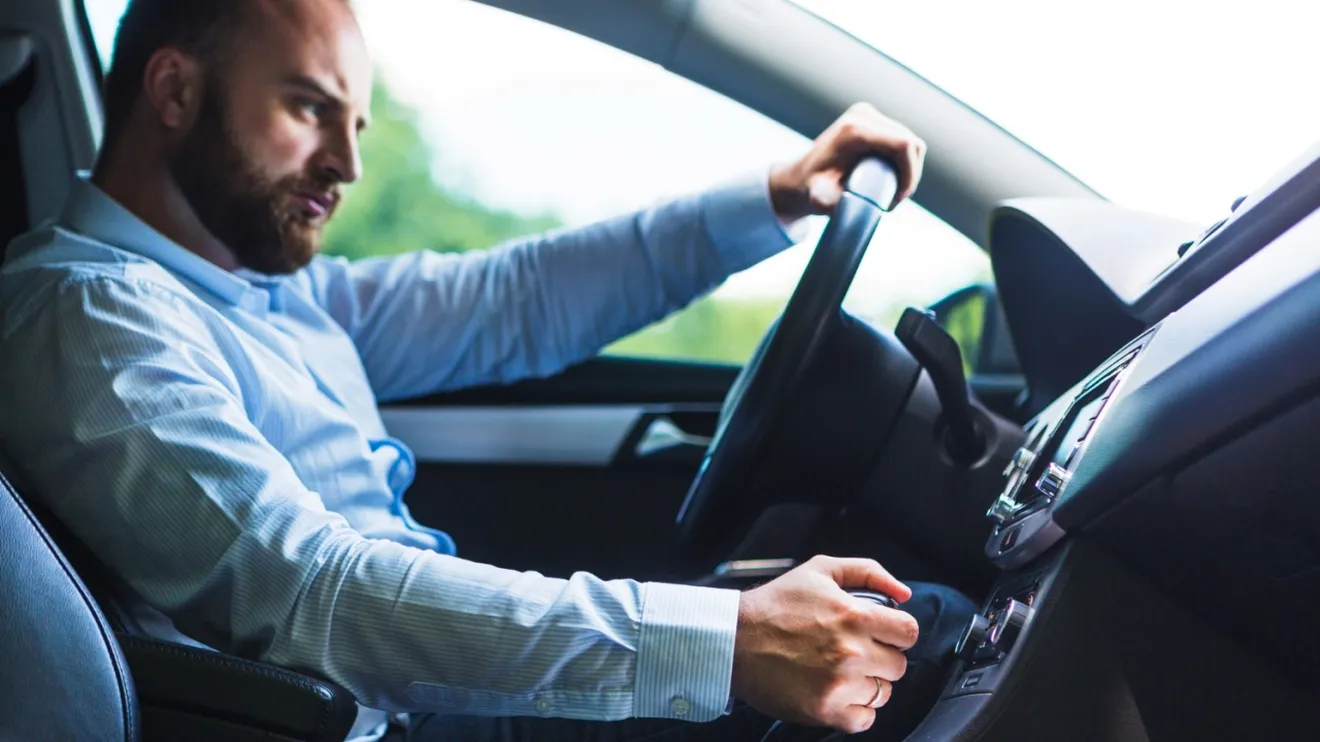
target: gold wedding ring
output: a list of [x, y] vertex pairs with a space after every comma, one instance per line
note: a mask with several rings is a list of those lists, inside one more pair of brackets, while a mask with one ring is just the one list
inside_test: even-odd
[[873, 676], [876, 684], [876, 693], [872, 700], [867, 704], [870, 708], [877, 709], [881, 707], [882, 703], [882, 697], [884, 693], [881, 679]]

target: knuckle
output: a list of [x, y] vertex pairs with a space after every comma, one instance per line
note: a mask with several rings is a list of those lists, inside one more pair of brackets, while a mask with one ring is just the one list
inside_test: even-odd
[[839, 607], [839, 611], [840, 623], [845, 627], [851, 629], [867, 624], [869, 616], [865, 606], [861, 605], [844, 605]]
[[826, 651], [827, 655], [832, 661], [833, 666], [837, 666], [860, 658], [861, 652], [852, 643], [837, 637], [833, 642], [830, 643]]
[[908, 661], [905, 655], [896, 652], [890, 669], [888, 675], [885, 679], [894, 682], [898, 681], [905, 675], [908, 665]]
[[850, 735], [854, 735], [864, 731], [868, 728], [865, 717], [860, 713], [850, 713], [840, 721], [838, 725], [838, 729], [843, 732]]
[[908, 614], [904, 614], [905, 637], [908, 641], [910, 645], [916, 643], [920, 635], [920, 628], [917, 620]]

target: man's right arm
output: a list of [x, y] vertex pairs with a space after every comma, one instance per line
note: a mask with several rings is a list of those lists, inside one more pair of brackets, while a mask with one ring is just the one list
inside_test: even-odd
[[183, 632], [223, 650], [324, 675], [348, 688], [363, 704], [391, 710], [594, 718], [674, 715], [701, 721], [722, 714], [729, 695], [739, 594], [729, 591], [598, 579], [582, 573], [566, 580], [504, 570], [362, 536], [304, 486], [286, 459], [266, 441], [249, 416], [266, 405], [238, 382], [224, 350], [224, 327], [203, 320], [201, 308], [159, 287], [115, 277], [65, 283], [19, 312], [3, 342], [8, 355], [0, 363], [0, 439], [45, 504], [141, 597], [171, 617]]

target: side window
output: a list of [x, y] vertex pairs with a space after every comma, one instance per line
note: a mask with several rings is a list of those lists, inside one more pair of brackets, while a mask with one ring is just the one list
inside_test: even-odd
[[[799, 156], [809, 140], [752, 110], [650, 63], [582, 36], [477, 3], [454, 0], [372, 0], [355, 6], [378, 70], [373, 99], [374, 124], [362, 137], [364, 174], [327, 230], [325, 251], [355, 258], [424, 249], [459, 251], [485, 248], [505, 239], [556, 227], [580, 225], [747, 173], [764, 172], [770, 164]], [[686, 309], [606, 349], [606, 353], [715, 362], [744, 363], [794, 287], [824, 222], [819, 218], [807, 242], [740, 274]], [[846, 301], [848, 310], [891, 328], [903, 306], [927, 304], [960, 287], [989, 276], [988, 262], [980, 249], [917, 205], [909, 202], [886, 219]], [[115, 26], [126, 0], [84, 0], [103, 61], [108, 61]]]

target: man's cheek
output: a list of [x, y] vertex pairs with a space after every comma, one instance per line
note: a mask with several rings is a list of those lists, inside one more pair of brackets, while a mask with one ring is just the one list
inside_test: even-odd
[[239, 142], [247, 151], [248, 158], [266, 182], [277, 183], [300, 176], [315, 149], [314, 142], [309, 142], [306, 127], [294, 124], [278, 124], [250, 142]]

